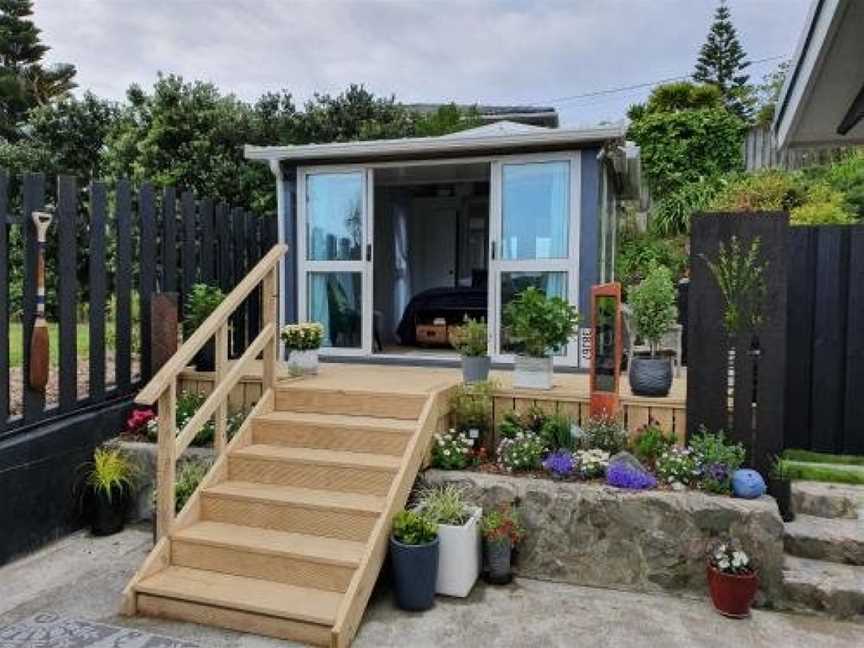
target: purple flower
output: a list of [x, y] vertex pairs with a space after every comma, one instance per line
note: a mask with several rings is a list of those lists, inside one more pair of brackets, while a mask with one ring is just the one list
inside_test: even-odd
[[725, 482], [729, 477], [728, 468], [726, 464], [718, 463], [711, 463], [705, 469], [705, 476], [708, 478], [718, 482]]
[[548, 455], [542, 464], [543, 468], [554, 476], [561, 478], [567, 477], [571, 475], [575, 468], [575, 463], [571, 453], [563, 450], [558, 450]]
[[607, 468], [607, 484], [620, 488], [636, 490], [654, 488], [657, 483], [655, 477], [643, 470], [638, 469], [624, 462], [615, 462]]

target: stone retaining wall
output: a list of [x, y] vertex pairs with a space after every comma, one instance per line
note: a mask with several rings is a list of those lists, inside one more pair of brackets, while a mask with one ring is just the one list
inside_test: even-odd
[[597, 484], [565, 482], [465, 471], [427, 470], [422, 478], [429, 484], [455, 483], [465, 488], [470, 499], [488, 509], [502, 503], [514, 504], [528, 533], [520, 546], [517, 571], [522, 576], [590, 586], [617, 588], [639, 591], [705, 595], [707, 591], [705, 572], [705, 548], [719, 537], [730, 534], [741, 541], [745, 549], [758, 563], [760, 574], [760, 593], [756, 603], [765, 606], [779, 605], [782, 595], [783, 526], [773, 499], [744, 500], [692, 491], [677, 492], [656, 490], [633, 492]]

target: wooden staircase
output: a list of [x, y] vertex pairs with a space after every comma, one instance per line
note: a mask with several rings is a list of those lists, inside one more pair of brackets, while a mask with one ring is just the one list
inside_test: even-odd
[[421, 393], [362, 391], [304, 388], [302, 381], [266, 392], [241, 429], [126, 590], [124, 604], [125, 612], [195, 622], [324, 646], [348, 646], [357, 629], [386, 551], [391, 517], [404, 503], [446, 404], [446, 387]]

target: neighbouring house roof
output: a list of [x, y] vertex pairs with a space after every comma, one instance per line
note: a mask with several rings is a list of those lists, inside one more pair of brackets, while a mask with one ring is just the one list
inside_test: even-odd
[[411, 138], [286, 146], [245, 146], [244, 151], [246, 159], [268, 161], [291, 161], [297, 163], [331, 163], [476, 156], [587, 147], [593, 144], [601, 145], [612, 140], [623, 140], [627, 127], [621, 124], [575, 129], [551, 129], [504, 121], [437, 137]]
[[773, 128], [779, 147], [813, 146], [864, 143], [864, 3], [860, 0], [814, 0], [787, 79], [779, 100]]
[[[481, 120], [491, 122], [505, 120], [544, 127], [557, 128], [559, 124], [559, 118], [555, 108], [548, 106], [504, 106], [482, 105], [469, 105], [461, 104], [456, 106], [464, 111], [476, 108]], [[433, 113], [446, 104], [436, 103], [416, 103], [414, 104], [405, 104], [407, 109], [425, 114]]]

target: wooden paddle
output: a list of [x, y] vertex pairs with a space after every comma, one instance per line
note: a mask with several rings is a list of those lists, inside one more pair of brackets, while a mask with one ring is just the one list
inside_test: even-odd
[[45, 316], [45, 246], [47, 230], [52, 220], [51, 213], [33, 211], [32, 219], [36, 228], [38, 249], [37, 254], [37, 272], [36, 317], [33, 327], [30, 344], [29, 384], [33, 390], [44, 391], [48, 382], [49, 370], [49, 335], [48, 326]]

